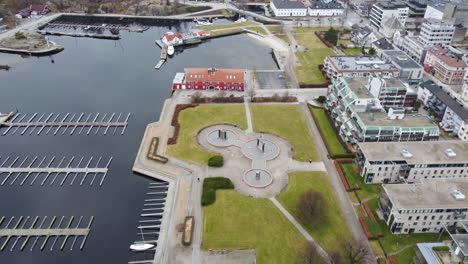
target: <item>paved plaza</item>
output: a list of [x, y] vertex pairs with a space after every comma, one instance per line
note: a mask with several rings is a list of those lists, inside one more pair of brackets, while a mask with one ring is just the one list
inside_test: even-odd
[[[245, 195], [256, 197], [262, 197], [266, 198], [273, 197], [280, 193], [288, 185], [288, 172], [296, 170], [297, 164], [292, 159], [293, 154], [292, 147], [287, 140], [267, 133], [247, 133], [243, 130], [235, 126], [229, 125], [215, 125], [202, 129], [198, 135], [198, 143], [203, 147], [210, 151], [220, 153], [224, 158], [224, 166], [221, 168], [210, 168], [206, 176], [220, 176], [229, 178], [234, 183], [236, 190]], [[324, 170], [322, 164], [316, 163], [301, 163], [299, 167], [308, 166], [310, 170], [315, 170], [320, 171]]]

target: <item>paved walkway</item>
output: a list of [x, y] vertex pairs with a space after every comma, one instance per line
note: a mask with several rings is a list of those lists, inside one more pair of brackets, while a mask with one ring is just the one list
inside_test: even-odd
[[339, 204], [351, 233], [356, 241], [366, 246], [371, 255], [369, 259], [374, 260], [370, 263], [376, 263], [375, 256], [365, 235], [361, 227], [357, 216], [349, 197], [342, 184], [332, 160], [327, 158], [328, 152], [315, 123], [306, 104], [302, 103], [302, 107], [309, 129], [312, 134], [317, 148], [322, 158], [324, 164], [327, 170], [330, 182], [335, 191]]
[[247, 96], [244, 96], [244, 102], [246, 117], [248, 128], [247, 126], [246, 132], [249, 133], [253, 133], [253, 128], [251, 114], [249, 104], [249, 100]]
[[269, 198], [269, 199], [280, 211], [298, 230], [306, 239], [308, 241], [314, 245], [321, 256], [325, 259], [329, 261], [330, 259], [329, 255], [327, 253], [313, 238], [302, 226], [302, 225], [298, 223], [294, 217], [275, 199], [277, 198], [271, 197], [273, 198]]

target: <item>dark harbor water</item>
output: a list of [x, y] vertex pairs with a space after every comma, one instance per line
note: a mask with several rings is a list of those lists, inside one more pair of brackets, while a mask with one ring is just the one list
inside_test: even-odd
[[[178, 53], [158, 71], [153, 69], [159, 58], [159, 49], [153, 41], [167, 31], [184, 31], [193, 26], [193, 23], [183, 23], [171, 28], [166, 26], [154, 27], [144, 33], [121, 32], [123, 39], [116, 41], [62, 37], [53, 37], [49, 39], [65, 46], [65, 51], [52, 57], [34, 58], [22, 58], [16, 55], [0, 54], [0, 64], [8, 64], [13, 68], [8, 72], [0, 70], [0, 112], [8, 112], [18, 108], [20, 113], [105, 113], [120, 112], [132, 114], [127, 130], [122, 137], [119, 132], [115, 136], [99, 134], [65, 135], [14, 135], [0, 136], [0, 156], [41, 157], [45, 156], [114, 157], [103, 186], [57, 185], [0, 185], [0, 217], [23, 216], [66, 216], [85, 217], [96, 216], [83, 252], [76, 246], [72, 252], [68, 247], [62, 252], [56, 244], [54, 251], [49, 251], [50, 245], [42, 252], [37, 245], [33, 252], [29, 250], [31, 241], [22, 253], [18, 245], [10, 252], [11, 243], [0, 255], [0, 263], [14, 264], [19, 263], [49, 264], [56, 263], [126, 263], [129, 259], [128, 247], [137, 237], [137, 227], [150, 179], [134, 175], [131, 168], [146, 125], [158, 119], [163, 102], [171, 93], [170, 87], [174, 74], [183, 71], [183, 67], [217, 67], [259, 69], [277, 69], [269, 49], [248, 36], [241, 35], [211, 40]], [[0, 181], [6, 176], [1, 174]]]

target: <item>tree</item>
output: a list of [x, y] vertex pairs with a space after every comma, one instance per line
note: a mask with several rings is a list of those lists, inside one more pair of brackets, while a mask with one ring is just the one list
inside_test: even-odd
[[217, 98], [222, 98], [226, 97], [226, 91], [224, 90], [219, 90], [216, 95]]
[[195, 92], [191, 97], [191, 102], [194, 103], [198, 103], [202, 97], [202, 93], [199, 91]]
[[356, 264], [367, 263], [370, 259], [370, 253], [368, 247], [362, 242], [358, 243], [354, 243], [346, 242], [341, 248], [340, 252], [336, 252], [331, 255], [332, 263], [335, 264]]
[[328, 31], [325, 34], [325, 40], [336, 46], [338, 42], [338, 32], [332, 27], [330, 27]]
[[321, 193], [313, 190], [309, 190], [302, 195], [299, 200], [297, 204], [297, 209], [300, 217], [304, 222], [309, 223], [319, 223], [323, 220], [324, 216], [325, 202], [326, 202]]
[[248, 90], [247, 93], [247, 94], [251, 101], [253, 101], [255, 97], [256, 93], [254, 89], [252, 88]]
[[324, 264], [326, 263], [322, 257], [318, 252], [316, 246], [309, 242], [304, 247], [301, 251], [299, 255], [299, 263], [302, 264]]
[[372, 47], [371, 47], [368, 52], [370, 56], [371, 55], [375, 55], [376, 54], [376, 50]]
[[415, 104], [414, 108], [415, 106], [415, 110], [419, 110], [419, 109], [421, 106], [422, 102], [420, 100], [416, 100]]
[[324, 96], [320, 96], [315, 100], [320, 103], [324, 103], [326, 101], [326, 97]]

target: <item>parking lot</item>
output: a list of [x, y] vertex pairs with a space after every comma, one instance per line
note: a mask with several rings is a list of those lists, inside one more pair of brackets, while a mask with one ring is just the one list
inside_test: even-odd
[[289, 88], [288, 85], [288, 81], [286, 75], [283, 71], [277, 70], [279, 71], [256, 71], [255, 74], [255, 78], [257, 82], [258, 87], [261, 89], [285, 89]]

